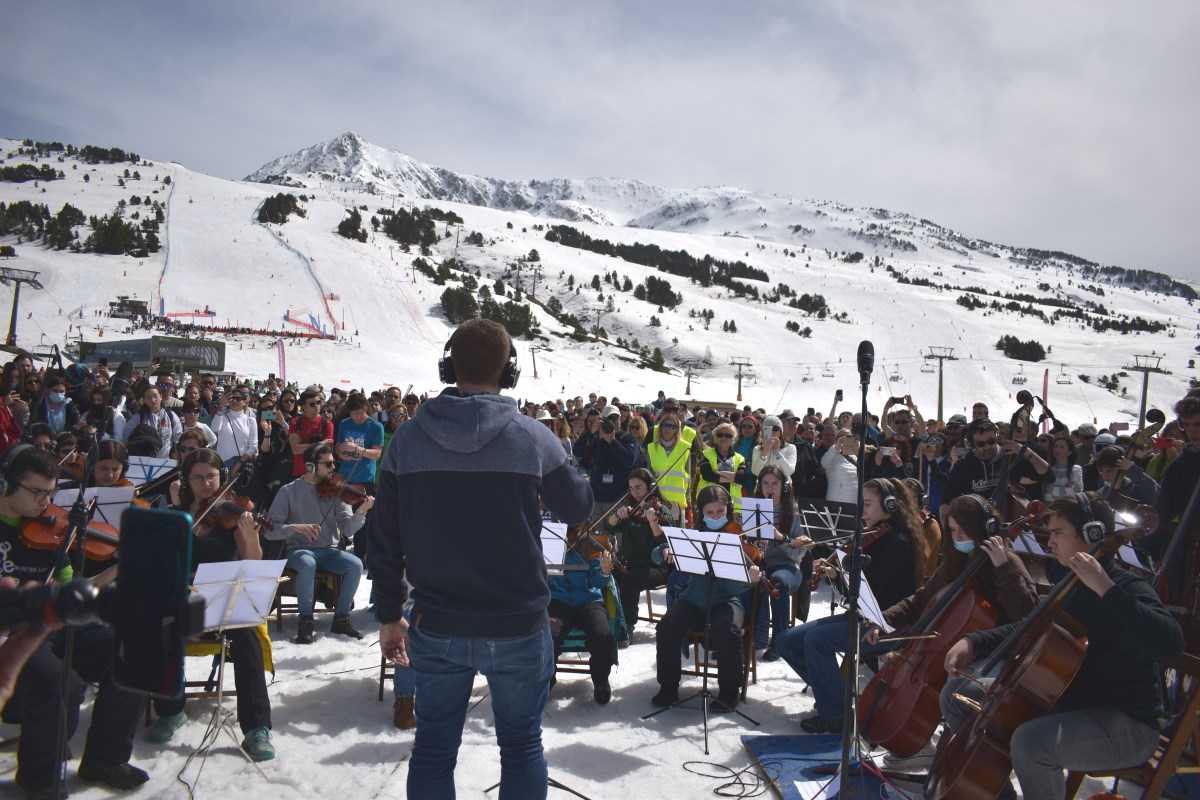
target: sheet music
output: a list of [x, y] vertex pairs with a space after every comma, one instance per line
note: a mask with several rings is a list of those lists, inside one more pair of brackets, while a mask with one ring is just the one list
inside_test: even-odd
[[561, 574], [565, 558], [567, 527], [566, 523], [543, 521], [540, 533], [540, 538], [544, 560], [548, 570], [557, 574]]
[[[881, 608], [865, 575], [860, 568], [860, 575], [859, 612], [865, 619], [881, 628], [885, 634], [894, 632], [894, 628], [886, 622]], [[850, 556], [847, 551], [838, 550], [839, 558], [844, 566], [850, 564]]]
[[175, 459], [143, 456], [129, 456], [126, 478], [136, 486], [149, 482], [162, 475], [177, 465]]
[[667, 538], [678, 569], [689, 574], [705, 575], [708, 571], [708, 561], [705, 557], [706, 550], [710, 553], [714, 577], [748, 584], [749, 578], [745, 558], [741, 549], [741, 540], [738, 534], [713, 531], [702, 531], [664, 526], [663, 531]]
[[192, 588], [205, 599], [205, 630], [216, 630], [222, 628], [248, 627], [260, 625], [270, 611], [282, 572], [286, 565], [286, 560], [247, 560], [239, 561], [204, 563], [198, 565]]
[[804, 800], [830, 800], [840, 794], [841, 782], [840, 768], [837, 774], [826, 780], [811, 781], [807, 780], [794, 780], [795, 789]]
[[1120, 546], [1117, 553], [1118, 558], [1127, 565], [1142, 569], [1146, 568], [1141, 562], [1136, 552], [1130, 545], [1126, 544]]
[[748, 538], [774, 538], [774, 524], [775, 517], [773, 500], [766, 498], [751, 498], [743, 497], [741, 501], [741, 527]]
[[1046, 552], [1037, 541], [1032, 532], [1026, 531], [1022, 531], [1012, 543], [1015, 551], [1034, 555], [1046, 556]]
[[[130, 507], [135, 487], [92, 487], [84, 490], [84, 499], [87, 503], [95, 497], [97, 504], [93, 520], [113, 525], [120, 532], [122, 513]], [[69, 510], [79, 496], [79, 489], [63, 489], [55, 492], [53, 500], [54, 504]]]

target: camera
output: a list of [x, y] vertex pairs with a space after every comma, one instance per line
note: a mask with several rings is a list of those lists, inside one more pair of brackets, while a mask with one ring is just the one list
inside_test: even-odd
[[613, 434], [616, 430], [616, 426], [610, 419], [604, 419], [600, 425], [600, 432], [607, 434]]
[[65, 583], [23, 587], [0, 593], [0, 631], [49, 622], [61, 626], [76, 626], [102, 621], [113, 628], [113, 677], [125, 689], [164, 698], [178, 698], [184, 690], [184, 647], [187, 639], [204, 630], [204, 598], [190, 596], [191, 544], [191, 518], [181, 511], [131, 508], [123, 513], [119, 548], [120, 578], [99, 590], [88, 580], [78, 579]]
[[842, 401], [844, 397], [843, 390], [841, 389], [837, 389], [835, 395], [835, 399], [838, 401]]

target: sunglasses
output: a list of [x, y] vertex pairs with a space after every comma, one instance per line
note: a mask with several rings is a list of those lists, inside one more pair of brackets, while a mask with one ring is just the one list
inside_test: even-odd
[[985, 440], [974, 440], [973, 444], [977, 448], [981, 448], [997, 444], [997, 437], [992, 437]]
[[658, 426], [662, 429], [671, 430], [675, 430], [678, 426], [672, 423], [663, 423]]
[[321, 403], [318, 401], [312, 401], [305, 403], [305, 407], [320, 407]]
[[404, 418], [406, 415], [402, 413], [389, 413], [388, 416], [393, 419]]
[[165, 382], [160, 381], [155, 384], [159, 387], [166, 388], [172, 388], [174, 385], [174, 383], [169, 381]]
[[231, 401], [236, 400], [245, 400], [246, 398], [242, 395], [236, 395], [232, 394], [228, 397]]
[[897, 419], [893, 421], [896, 424], [909, 424], [913, 421], [910, 419]]
[[733, 434], [727, 433], [719, 433], [714, 435], [716, 438], [725, 439], [732, 439], [734, 438]]
[[927, 443], [932, 444], [940, 444], [944, 443], [944, 440], [940, 438], [931, 438], [927, 440]]

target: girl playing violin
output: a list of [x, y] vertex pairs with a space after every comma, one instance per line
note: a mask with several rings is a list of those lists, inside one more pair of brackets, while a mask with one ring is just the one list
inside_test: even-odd
[[[1063, 597], [1061, 609], [1086, 629], [1087, 645], [1080, 668], [1050, 713], [1023, 723], [1014, 730], [1010, 745], [1012, 764], [1025, 798], [1062, 798], [1065, 792], [1065, 770], [1116, 769], [1144, 763], [1159, 745], [1159, 666], [1177, 658], [1183, 649], [1182, 628], [1160, 602], [1152, 586], [1120, 566], [1111, 555], [1098, 559], [1089, 553], [1091, 546], [1113, 532], [1114, 520], [1110, 506], [1093, 493], [1082, 493], [1054, 499], [1048, 510], [1049, 547], [1058, 563], [1075, 573], [1080, 581]], [[951, 676], [999, 647], [1019, 623], [966, 635], [949, 650], [944, 663]], [[959, 730], [972, 713], [956, 696], [978, 700], [986, 694], [993, 677], [951, 678], [941, 693], [942, 708], [948, 730]], [[1000, 797], [1016, 797], [1007, 781]]]
[[[742, 629], [744, 620], [743, 599], [749, 588], [760, 580], [762, 574], [756, 566], [749, 569], [750, 584], [720, 579], [712, 580], [710, 648], [716, 653], [718, 664], [718, 701], [709, 709], [715, 712], [731, 711], [736, 708], [743, 677]], [[669, 707], [678, 701], [681, 672], [680, 654], [687, 632], [704, 628], [708, 581], [705, 576], [689, 574], [684, 588], [675, 602], [658, 622], [656, 634], [657, 660], [657, 679], [661, 690], [650, 700], [655, 706]], [[707, 486], [698, 493], [696, 502], [706, 530], [741, 533], [741, 525], [734, 519], [730, 495], [722, 486]], [[653, 551], [655, 562], [672, 563], [673, 557], [667, 544]]]
[[778, 597], [771, 598], [769, 605], [760, 606], [760, 611], [768, 607], [771, 620], [771, 640], [762, 658], [765, 662], [779, 659], [775, 646], [777, 638], [791, 625], [791, 609], [792, 595], [799, 591], [804, 598], [802, 619], [806, 621], [810, 591], [805, 583], [812, 571], [811, 552], [803, 546], [802, 532], [803, 528], [802, 519], [797, 511], [790, 481], [779, 467], [768, 465], [763, 468], [759, 476], [758, 496], [773, 500], [774, 516], [773, 524], [765, 529], [770, 534], [763, 537], [769, 539], [762, 561], [761, 567], [773, 585], [779, 589]]
[[612, 551], [594, 546], [587, 542], [585, 537], [573, 538], [575, 534], [569, 534], [565, 561], [566, 565], [584, 565], [587, 569], [567, 569], [561, 574], [547, 575], [551, 596], [548, 608], [550, 629], [554, 645], [556, 657], [561, 653], [563, 642], [572, 629], [579, 628], [584, 632], [589, 656], [589, 669], [593, 684], [593, 698], [598, 705], [606, 705], [611, 699], [609, 677], [614, 659], [615, 643], [605, 607], [603, 590], [612, 573], [614, 564]]
[[[869, 480], [863, 487], [863, 528], [887, 527], [887, 532], [875, 539], [869, 549], [870, 561], [863, 570], [863, 577], [870, 585], [880, 607], [890, 607], [915, 591], [924, 574], [925, 556], [923, 540], [919, 533], [920, 520], [915, 499], [901, 481], [887, 478]], [[779, 655], [812, 687], [817, 715], [801, 721], [802, 729], [810, 733], [839, 733], [843, 727], [844, 684], [837, 656], [847, 651], [851, 645], [847, 638], [848, 625], [845, 614], [836, 614], [788, 630], [775, 640]], [[891, 649], [892, 645], [863, 645], [860, 650], [865, 653], [882, 652]], [[828, 564], [822, 569], [829, 578], [838, 576], [838, 568]], [[806, 537], [800, 537], [804, 547], [814, 544]]]
[[97, 444], [97, 459], [88, 482], [88, 487], [126, 487], [134, 485], [126, 478], [129, 455], [126, 447], [122, 442], [115, 440], [103, 440]]
[[[206, 524], [205, 515], [229, 478], [224, 462], [215, 450], [201, 449], [190, 452], [182, 461], [179, 489], [172, 485], [173, 507], [187, 512], [197, 521], [193, 528], [193, 564], [260, 559], [262, 555], [257, 523], [249, 512], [242, 513], [232, 529]], [[255, 627], [226, 629], [225, 636], [230, 642], [237, 692], [237, 716], [245, 737], [241, 746], [254, 761], [274, 759], [275, 751], [270, 739], [271, 711], [266, 685], [262, 646]], [[158, 743], [169, 741], [177, 730], [185, 724], [184, 699], [174, 700], [154, 699], [153, 704], [158, 717], [148, 735], [150, 741]]]
[[621, 559], [627, 569], [616, 576], [625, 620], [630, 636], [636, 624], [641, 592], [664, 586], [671, 571], [669, 567], [654, 563], [651, 556], [653, 550], [665, 542], [661, 525], [675, 525], [675, 521], [657, 488], [651, 493], [650, 487], [654, 485], [653, 475], [645, 468], [636, 468], [630, 472], [627, 482], [631, 502], [619, 508], [605, 519], [605, 530], [617, 537]]

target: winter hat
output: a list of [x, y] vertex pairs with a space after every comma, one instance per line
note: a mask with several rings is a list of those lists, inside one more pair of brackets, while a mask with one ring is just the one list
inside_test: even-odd
[[[1089, 438], [1097, 436], [1097, 429], [1095, 425], [1091, 423], [1083, 423], [1073, 432], [1082, 437]], [[1115, 436], [1113, 440], [1115, 442]]]
[[763, 429], [770, 428], [781, 431], [782, 427], [779, 417], [774, 415], [770, 415], [765, 418], [762, 425]]
[[1097, 435], [1093, 443], [1093, 453], [1098, 454], [1107, 447], [1116, 444], [1116, 437], [1110, 433], [1104, 433]]
[[955, 414], [950, 417], [947, 424], [952, 424], [967, 425], [967, 420], [964, 414]]
[[90, 371], [81, 364], [72, 364], [64, 371], [64, 380], [69, 389], [83, 385], [86, 380], [90, 375]]

